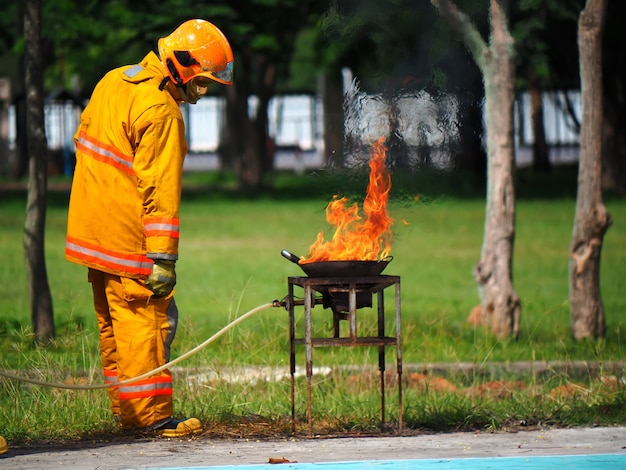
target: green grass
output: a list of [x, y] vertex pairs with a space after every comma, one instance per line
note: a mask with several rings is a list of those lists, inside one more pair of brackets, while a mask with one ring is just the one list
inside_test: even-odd
[[[481, 183], [455, 175], [437, 174], [395, 177], [390, 212], [395, 220], [391, 262], [384, 273], [402, 276], [403, 360], [408, 372], [415, 363], [477, 363], [529, 361], [620, 361], [626, 354], [626, 198], [608, 197], [606, 202], [615, 222], [605, 237], [602, 255], [601, 289], [606, 313], [607, 337], [599, 342], [573, 340], [570, 330], [568, 296], [568, 251], [575, 205], [575, 175], [567, 173], [559, 179], [538, 182], [532, 175], [521, 174], [514, 260], [514, 285], [522, 301], [521, 333], [518, 340], [497, 341], [490, 333], [470, 326], [464, 320], [479, 300], [472, 270], [480, 255], [484, 218]], [[278, 175], [269, 183], [275, 189], [253, 197], [237, 194], [219, 181], [217, 174], [187, 174], [181, 213], [181, 242], [177, 292], [181, 321], [173, 351], [174, 358], [196, 346], [240, 314], [287, 294], [287, 276], [300, 275], [300, 269], [280, 256], [281, 248], [305, 255], [319, 230], [327, 229], [323, 210], [334, 193], [362, 199], [367, 176], [312, 175], [301, 177]], [[63, 259], [67, 198], [65, 191], [50, 193], [46, 233], [47, 267], [53, 298], [57, 339], [47, 348], [33, 346], [22, 242], [25, 201], [22, 191], [4, 191], [0, 196], [0, 352], [0, 368], [28, 371], [54, 382], [80, 377], [101, 383], [96, 327], [86, 269], [69, 263]], [[225, 423], [245, 434], [245, 424], [257, 423], [278, 431], [289, 428], [290, 400], [289, 381], [248, 384], [211, 383], [192, 389], [186, 378], [193, 367], [215, 369], [247, 365], [288, 367], [288, 314], [283, 308], [274, 308], [257, 314], [181, 365], [192, 368], [177, 375], [176, 408], [180, 414], [196, 415], [217, 429]], [[505, 400], [462, 393], [437, 393], [416, 388], [406, 373], [405, 421], [411, 429], [465, 429], [498, 428], [517, 422], [570, 425], [626, 423], [624, 389], [604, 391], [592, 375], [581, 385], [595, 393], [564, 398], [551, 398], [550, 391], [573, 380], [556, 374], [552, 382], [522, 376], [532, 393], [518, 393]], [[0, 379], [0, 434], [13, 439], [82, 438], [113, 431], [105, 393], [48, 389]], [[376, 385], [346, 391], [345, 377], [316, 377], [314, 418], [322, 428], [334, 431], [368, 431], [378, 426], [380, 402]], [[314, 350], [314, 365], [347, 365], [362, 367], [376, 364], [377, 352], [371, 348], [328, 348]], [[361, 332], [372, 328], [374, 312], [365, 308], [359, 315]], [[298, 381], [298, 417], [303, 418], [306, 389]], [[388, 416], [393, 420], [397, 412], [394, 389], [390, 388]], [[319, 311], [320, 328], [327, 328], [329, 311]], [[471, 386], [475, 379], [456, 380], [459, 387]], [[387, 354], [389, 367], [396, 363], [391, 347]], [[393, 331], [392, 314], [388, 315], [387, 331]], [[303, 367], [303, 351], [298, 350], [298, 367]], [[515, 381], [521, 378], [510, 376], [496, 378]]]

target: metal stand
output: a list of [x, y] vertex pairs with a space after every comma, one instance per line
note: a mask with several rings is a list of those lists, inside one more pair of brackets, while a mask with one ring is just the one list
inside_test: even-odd
[[[314, 347], [359, 346], [379, 346], [379, 360], [382, 425], [385, 425], [385, 347], [395, 345], [397, 362], [398, 412], [399, 434], [401, 434], [403, 425], [402, 382], [401, 327], [400, 296], [400, 277], [382, 275], [357, 278], [328, 278], [288, 277], [288, 292], [286, 308], [289, 312], [291, 390], [292, 411], [292, 432], [295, 432], [295, 345], [305, 344], [307, 391], [307, 416], [309, 435], [313, 434], [312, 420], [311, 385], [313, 372], [312, 353]], [[347, 293], [349, 301], [349, 310], [346, 314], [334, 312], [334, 337], [312, 338], [312, 317], [311, 312], [316, 303], [315, 293], [328, 293], [330, 289], [334, 293]], [[377, 336], [371, 337], [357, 336], [357, 296], [364, 293], [376, 294], [377, 300], [378, 324]], [[384, 289], [395, 285], [395, 337], [385, 336], [384, 313]], [[304, 306], [304, 337], [296, 337], [295, 305]], [[349, 321], [349, 336], [341, 337], [339, 333], [339, 321], [343, 319]], [[294, 296], [294, 286], [302, 287], [304, 294], [302, 300], [296, 300]]]

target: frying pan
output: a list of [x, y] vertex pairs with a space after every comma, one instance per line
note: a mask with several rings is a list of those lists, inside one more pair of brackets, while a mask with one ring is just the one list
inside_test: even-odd
[[393, 258], [388, 256], [381, 260], [375, 261], [351, 260], [321, 261], [300, 264], [300, 258], [294, 254], [288, 251], [283, 249], [281, 255], [299, 266], [309, 277], [358, 277], [375, 276], [380, 275], [387, 265]]

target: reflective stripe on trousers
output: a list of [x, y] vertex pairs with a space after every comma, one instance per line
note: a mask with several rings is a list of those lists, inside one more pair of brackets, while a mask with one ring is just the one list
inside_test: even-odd
[[[178, 317], [178, 311], [172, 295], [159, 299], [153, 297], [151, 291], [145, 287], [143, 281], [109, 274], [93, 269], [89, 269], [88, 278], [92, 286], [95, 308], [99, 326], [101, 357], [106, 383], [115, 383], [138, 376], [162, 365], [169, 361], [171, 344], [175, 336]], [[113, 413], [120, 416], [122, 426], [126, 428], [140, 428], [150, 426], [172, 416], [172, 379], [170, 371], [167, 369], [151, 377], [117, 388], [108, 389]]]

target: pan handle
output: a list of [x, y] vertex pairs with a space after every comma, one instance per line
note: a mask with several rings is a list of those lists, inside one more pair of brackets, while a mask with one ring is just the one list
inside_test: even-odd
[[296, 264], [299, 264], [300, 258], [294, 254], [285, 249], [283, 249], [280, 254], [288, 260]]
[[393, 256], [392, 255], [388, 255], [377, 262], [387, 262], [387, 263], [393, 260]]

